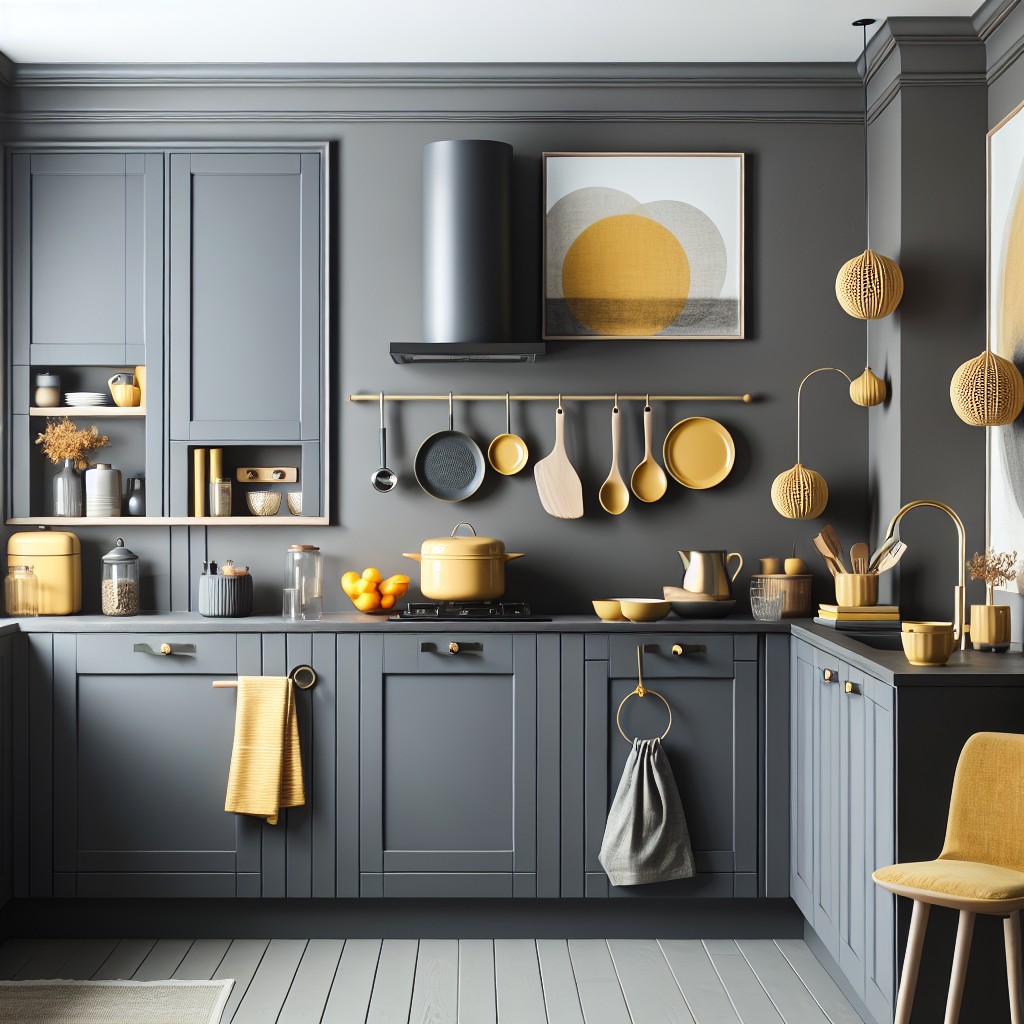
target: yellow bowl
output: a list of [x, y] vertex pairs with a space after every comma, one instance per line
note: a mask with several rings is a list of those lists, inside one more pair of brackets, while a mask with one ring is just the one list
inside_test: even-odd
[[902, 624], [901, 640], [905, 654], [909, 662], [914, 665], [936, 667], [945, 665], [955, 646], [952, 622], [917, 622], [909, 621]]
[[633, 599], [619, 599], [619, 603], [622, 614], [629, 620], [633, 622], [652, 622], [660, 620], [667, 616], [671, 608], [670, 602], [664, 600], [648, 598], [635, 598]]
[[593, 608], [598, 617], [603, 621], [626, 621], [625, 617], [622, 613], [619, 600], [602, 599], [592, 601]]

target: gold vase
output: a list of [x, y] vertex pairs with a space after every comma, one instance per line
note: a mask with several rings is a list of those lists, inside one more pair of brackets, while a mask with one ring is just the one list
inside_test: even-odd
[[1011, 623], [1010, 606], [985, 604], [983, 605], [972, 605], [970, 609], [970, 630], [969, 634], [974, 650], [992, 652], [1005, 652], [1010, 647]]

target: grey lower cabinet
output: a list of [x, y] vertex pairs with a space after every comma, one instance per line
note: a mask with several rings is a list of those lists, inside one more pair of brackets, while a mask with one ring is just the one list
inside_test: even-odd
[[13, 865], [14, 785], [13, 780], [14, 758], [14, 683], [15, 679], [13, 650], [15, 639], [12, 635], [0, 638], [0, 906], [4, 905], [13, 895]]
[[[584, 707], [584, 723], [585, 895], [591, 897], [754, 897], [758, 895], [758, 776], [758, 637], [751, 635], [663, 633], [587, 637]], [[672, 709], [672, 724], [662, 742], [680, 792], [698, 870], [694, 878], [639, 886], [618, 887], [611, 885], [598, 860], [608, 810], [631, 746], [620, 733], [616, 717], [621, 703], [637, 686], [639, 650], [646, 686], [663, 696]], [[621, 707], [621, 727], [629, 737], [661, 736], [668, 724], [667, 707], [655, 697], [632, 697]]]
[[891, 1019], [895, 990], [895, 920], [893, 896], [873, 885], [871, 871], [895, 859], [895, 816], [894, 703], [893, 688], [803, 640], [793, 639], [791, 655], [790, 733], [791, 779], [791, 895], [849, 985], [879, 1023]]
[[392, 897], [480, 896], [485, 897], [536, 897], [538, 888], [537, 821], [538, 793], [538, 688], [558, 691], [558, 657], [538, 663], [538, 636], [516, 633], [458, 633], [364, 634], [360, 642], [360, 809], [360, 895]]
[[[354, 806], [355, 763], [345, 764], [345, 751], [358, 749], [349, 720], [338, 721], [339, 702], [350, 709], [356, 699], [356, 679], [336, 686], [336, 658], [355, 663], [359, 641], [354, 636], [214, 633], [172, 634], [107, 633], [31, 635], [32, 687], [29, 704], [29, 749], [25, 755], [31, 810], [28, 895], [95, 897], [211, 896], [296, 897], [355, 895], [357, 877], [355, 835], [337, 830], [337, 805]], [[240, 674], [284, 675], [299, 664], [314, 664], [319, 677], [315, 688], [296, 693], [307, 805], [283, 811], [276, 826], [250, 816], [225, 813], [224, 800], [234, 729], [235, 691], [210, 686], [215, 679], [232, 679]], [[46, 828], [48, 793], [52, 792], [52, 828]]]

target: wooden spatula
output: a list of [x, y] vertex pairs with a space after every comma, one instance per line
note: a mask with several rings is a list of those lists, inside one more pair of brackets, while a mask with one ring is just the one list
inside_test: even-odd
[[821, 537], [838, 564], [840, 572], [847, 573], [848, 571], [845, 566], [843, 549], [835, 530], [831, 525], [826, 524], [822, 529], [819, 535]]
[[556, 431], [555, 444], [550, 454], [536, 463], [534, 471], [536, 484], [541, 503], [547, 513], [557, 518], [570, 519], [580, 518], [584, 515], [582, 484], [566, 453], [564, 442], [564, 411], [559, 400], [555, 419]]
[[881, 573], [890, 570], [897, 564], [907, 549], [907, 545], [901, 541], [897, 541], [892, 544], [879, 561], [875, 571]]
[[814, 537], [813, 542], [816, 549], [822, 556], [830, 573], [834, 576], [841, 570], [823, 538], [819, 534]]
[[870, 550], [866, 542], [860, 542], [852, 545], [850, 552], [851, 562], [851, 566], [853, 573], [862, 574], [867, 572], [868, 562], [870, 554]]

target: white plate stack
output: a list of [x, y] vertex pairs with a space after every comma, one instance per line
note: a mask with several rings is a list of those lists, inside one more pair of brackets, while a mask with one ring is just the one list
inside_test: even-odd
[[65, 395], [65, 403], [69, 406], [104, 406], [108, 404], [110, 397], [103, 393], [87, 392], [67, 392]]

